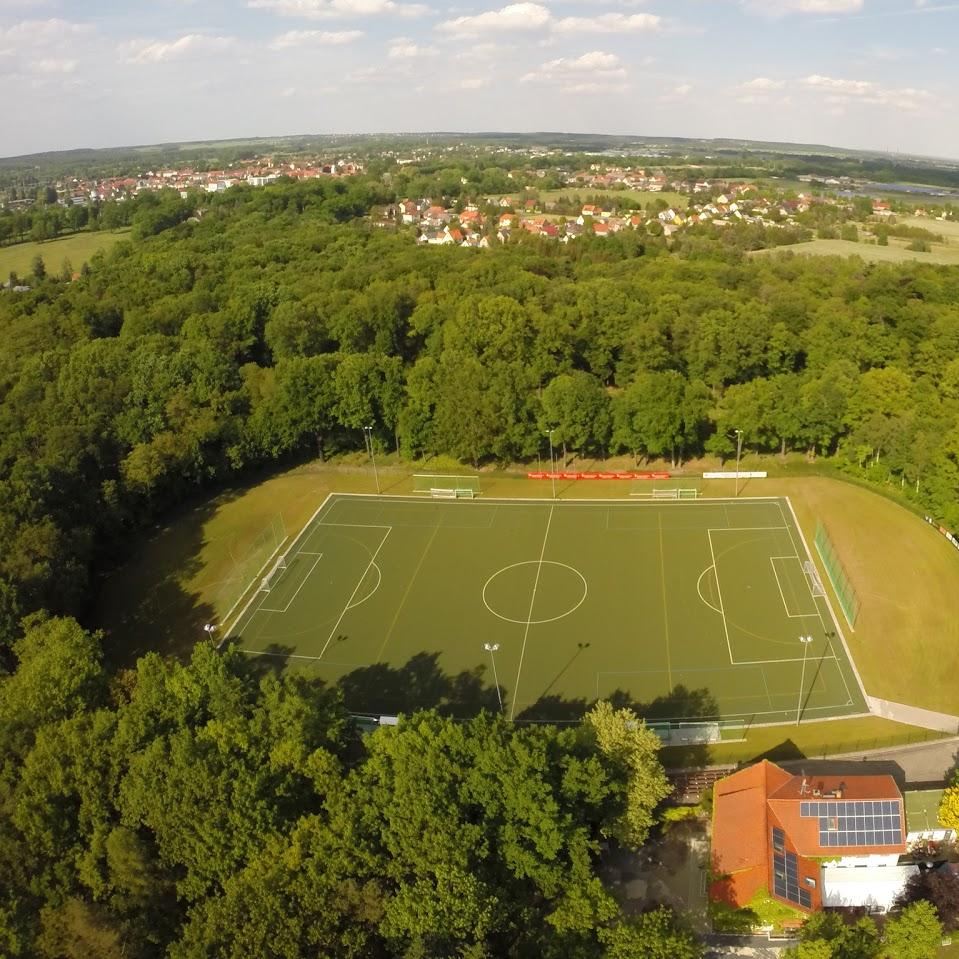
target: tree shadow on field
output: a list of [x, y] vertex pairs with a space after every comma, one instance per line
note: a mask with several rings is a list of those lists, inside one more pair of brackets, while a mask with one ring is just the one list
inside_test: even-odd
[[414, 655], [402, 666], [396, 667], [382, 663], [358, 668], [342, 676], [335, 684], [342, 692], [346, 706], [350, 711], [382, 715], [409, 714], [418, 710], [433, 709], [444, 715], [463, 717], [475, 716], [483, 710], [493, 713], [500, 711], [497, 689], [486, 684], [486, 668], [482, 666], [448, 675], [439, 666], [439, 652], [422, 652]]
[[204, 527], [222, 505], [240, 494], [236, 491], [228, 491], [205, 502], [187, 504], [157, 524], [149, 538], [136, 540], [114, 568], [102, 572], [95, 582], [95, 597], [85, 619], [105, 632], [104, 652], [108, 664], [116, 668], [133, 666], [137, 659], [151, 651], [187, 659], [196, 643], [208, 640], [203, 625], [215, 621], [215, 611], [209, 603], [201, 602], [198, 596], [185, 590], [182, 584], [191, 580], [202, 568], [201, 554], [204, 544]]

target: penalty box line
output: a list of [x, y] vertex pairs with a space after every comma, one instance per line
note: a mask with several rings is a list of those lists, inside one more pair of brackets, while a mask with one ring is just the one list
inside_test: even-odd
[[302, 581], [284, 607], [280, 608], [272, 608], [261, 605], [254, 610], [253, 615], [260, 612], [275, 613], [286, 613], [289, 609], [303, 587], [307, 583], [323, 556], [323, 553], [301, 553], [300, 555], [308, 555], [316, 557], [312, 565], [305, 575]]
[[[324, 656], [344, 617], [351, 607], [356, 595], [370, 570], [375, 563], [376, 558], [392, 531], [393, 527], [375, 527], [385, 529], [386, 531], [355, 586], [347, 602], [335, 623], [320, 653], [314, 659], [319, 660]], [[348, 524], [335, 524], [339, 526]]]
[[[737, 531], [768, 531], [786, 529], [788, 530], [788, 526], [778, 526], [762, 527], [707, 528], [706, 532], [709, 545], [720, 608], [718, 611], [722, 617], [730, 666], [742, 666], [755, 665], [759, 666], [802, 661], [802, 657], [787, 659], [752, 660], [739, 661], [735, 658], [731, 646], [731, 642], [725, 610], [725, 604], [722, 596], [720, 578], [712, 537], [714, 531], [722, 532]], [[830, 645], [830, 655], [819, 657], [821, 661], [833, 660], [839, 662], [838, 658]], [[841, 665], [840, 674], [842, 675]]]

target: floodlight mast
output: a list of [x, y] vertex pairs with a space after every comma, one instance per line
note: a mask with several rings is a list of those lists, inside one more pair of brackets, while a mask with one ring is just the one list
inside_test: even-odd
[[363, 427], [364, 435], [370, 457], [373, 470], [377, 494], [381, 493], [374, 453], [373, 448], [373, 425]]
[[489, 651], [493, 670], [494, 678], [499, 704], [501, 715], [503, 712], [503, 702], [496, 669], [494, 653], [499, 649], [499, 644], [484, 643], [484, 650]]
[[555, 431], [555, 428], [550, 428], [546, 434], [549, 440], [551, 472], [552, 490], [552, 497], [555, 501], [556, 496], [555, 483], [555, 471], [553, 447], [552, 436]]
[[735, 433], [737, 437], [737, 453], [736, 466], [735, 489], [735, 497], [738, 498], [740, 471], [740, 464], [742, 444], [743, 432], [741, 429], [735, 429]]
[[796, 725], [798, 726], [800, 723], [802, 704], [802, 699], [804, 684], [804, 679], [806, 664], [806, 659], [809, 646], [813, 641], [813, 637], [811, 635], [807, 636], [800, 636], [799, 639], [803, 646], [803, 661], [800, 686], [799, 691], [799, 698], [797, 708], [797, 714]]

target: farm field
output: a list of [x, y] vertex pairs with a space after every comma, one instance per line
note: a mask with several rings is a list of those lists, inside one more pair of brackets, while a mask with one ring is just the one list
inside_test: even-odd
[[[766, 256], [788, 251], [803, 255], [823, 255], [858, 256], [868, 262], [879, 262], [900, 263], [913, 261], [944, 265], [959, 265], [959, 240], [943, 244], [933, 243], [931, 252], [925, 253], [906, 249], [907, 241], [891, 238], [887, 247], [837, 239], [816, 239], [802, 243], [790, 244], [751, 252], [750, 256]], [[946, 232], [935, 228], [941, 225], [930, 226], [928, 221], [920, 221], [920, 225], [935, 232]]]
[[74, 269], [78, 270], [99, 251], [108, 249], [129, 235], [129, 230], [116, 231], [82, 232], [42, 242], [29, 242], [0, 248], [0, 278], [5, 282], [12, 270], [23, 276], [29, 273], [35, 256], [39, 253], [43, 258], [48, 273], [58, 273], [65, 259], [70, 261]]

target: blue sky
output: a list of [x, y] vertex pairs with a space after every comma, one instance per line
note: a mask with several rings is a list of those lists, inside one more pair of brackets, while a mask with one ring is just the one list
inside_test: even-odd
[[0, 0], [0, 85], [6, 116], [0, 128], [0, 156], [59, 149], [293, 133], [376, 132], [443, 130], [562, 131], [767, 139], [891, 150], [959, 158], [959, 3], [942, 0], [519, 0], [150, 0]]

